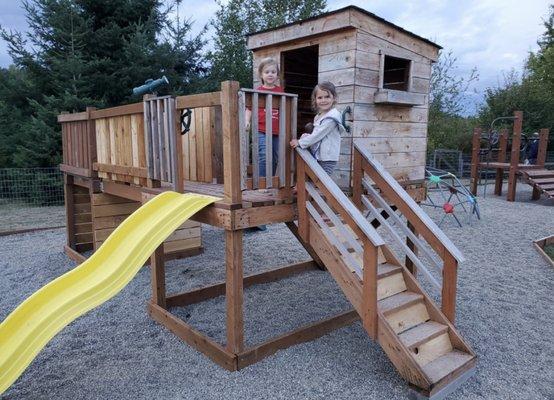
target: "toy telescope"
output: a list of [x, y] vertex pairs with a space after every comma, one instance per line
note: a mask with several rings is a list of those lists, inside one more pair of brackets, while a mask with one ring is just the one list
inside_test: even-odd
[[134, 87], [132, 91], [133, 95], [143, 95], [149, 93], [153, 93], [157, 89], [162, 86], [169, 83], [169, 82], [165, 75], [160, 78], [155, 80], [151, 79], [146, 80], [144, 84], [138, 87]]

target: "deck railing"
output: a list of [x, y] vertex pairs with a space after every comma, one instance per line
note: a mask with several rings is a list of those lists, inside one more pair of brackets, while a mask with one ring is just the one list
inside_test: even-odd
[[[441, 290], [442, 298], [442, 310], [449, 320], [454, 322], [455, 312], [457, 277], [457, 265], [465, 259], [453, 243], [387, 171], [365, 150], [354, 144], [353, 175], [353, 201], [360, 210], [369, 211], [368, 218], [377, 220], [388, 232], [405, 253], [408, 259], [407, 263], [413, 273], [419, 271], [436, 287]], [[437, 281], [423, 261], [418, 252], [426, 256], [433, 265], [439, 269], [442, 275], [442, 282]], [[401, 236], [406, 234], [409, 244], [405, 243]], [[390, 216], [388, 220], [383, 216], [383, 212]], [[436, 256], [429, 250], [427, 246], [434, 250]], [[389, 204], [394, 204], [395, 211]], [[401, 217], [407, 220], [407, 225]]]
[[[57, 118], [62, 125], [64, 161], [60, 168], [65, 172], [80, 176], [101, 178], [108, 181], [155, 187], [170, 183], [176, 190], [183, 190], [183, 182], [223, 183], [226, 201], [240, 204], [243, 190], [273, 188], [290, 190], [294, 183], [294, 157], [288, 144], [296, 135], [296, 116], [297, 96], [292, 94], [280, 94], [239, 88], [238, 82], [222, 82], [221, 91], [176, 97], [164, 96], [160, 97], [146, 96], [143, 102], [99, 110], [88, 108], [86, 112], [71, 114], [62, 114]], [[247, 133], [245, 127], [245, 115], [247, 107], [254, 110], [264, 106], [268, 112], [268, 136], [273, 135], [271, 120], [274, 109], [279, 111], [279, 156], [276, 173], [272, 174], [272, 145], [268, 140], [266, 163], [266, 176], [259, 175], [258, 136]], [[253, 112], [252, 126], [258, 127], [257, 112]]]
[[[241, 186], [242, 190], [251, 189], [276, 188], [291, 188], [294, 183], [294, 170], [293, 153], [289, 146], [290, 140], [297, 137], [297, 104], [298, 98], [296, 94], [270, 92], [243, 88], [239, 92], [239, 123], [241, 163], [240, 161]], [[266, 142], [265, 153], [265, 176], [260, 176], [260, 166], [259, 151], [260, 145], [258, 135], [258, 109], [265, 109]], [[272, 121], [274, 113], [278, 113], [278, 158], [274, 174], [273, 169], [273, 141], [266, 138], [272, 138], [274, 134]], [[246, 110], [251, 110], [251, 131], [246, 129]]]
[[358, 311], [364, 314], [364, 326], [373, 338], [377, 337], [378, 320], [377, 303], [377, 271], [380, 248], [385, 242], [363, 215], [347, 197], [307, 150], [297, 148], [297, 192], [298, 214], [298, 231], [303, 241], [310, 243], [310, 224], [315, 223], [331, 243], [340, 253], [347, 267], [363, 281], [363, 291], [360, 298], [349, 299], [357, 305]]

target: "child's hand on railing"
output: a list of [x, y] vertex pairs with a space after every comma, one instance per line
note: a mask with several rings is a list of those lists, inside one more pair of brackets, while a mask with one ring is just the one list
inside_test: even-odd
[[293, 149], [299, 146], [298, 140], [297, 139], [293, 139], [290, 141], [290, 145]]

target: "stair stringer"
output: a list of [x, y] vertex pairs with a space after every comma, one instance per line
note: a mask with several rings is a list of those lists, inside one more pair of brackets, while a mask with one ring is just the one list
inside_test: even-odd
[[[338, 252], [325, 236], [316, 223], [310, 217], [309, 243], [324, 263], [327, 269], [360, 316], [364, 315], [362, 307], [362, 283], [356, 274], [351, 272]], [[423, 371], [409, 351], [390, 327], [384, 317], [379, 313], [377, 340], [393, 364], [404, 379], [424, 390], [430, 387], [431, 383], [425, 375]], [[384, 250], [385, 257], [393, 255], [388, 250]]]

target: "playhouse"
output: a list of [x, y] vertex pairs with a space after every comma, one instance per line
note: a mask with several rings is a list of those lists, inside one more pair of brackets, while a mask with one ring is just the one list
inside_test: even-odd
[[[349, 183], [354, 143], [371, 152], [397, 180], [423, 180], [425, 176], [430, 75], [432, 63], [437, 61], [440, 46], [358, 7], [351, 6], [299, 22], [248, 35], [248, 48], [253, 51], [254, 77], [262, 58], [271, 57], [281, 62], [281, 85], [287, 93], [298, 94], [298, 115], [297, 128], [299, 133], [307, 122], [311, 122], [314, 114], [310, 107], [310, 90], [319, 82], [327, 80], [333, 82], [337, 87], [340, 111], [350, 110], [345, 116], [349, 126], [349, 137], [343, 140], [338, 171], [335, 177], [341, 187], [349, 187]], [[254, 81], [255, 88], [260, 82]]]
[[[430, 67], [440, 47], [357, 7], [349, 7], [248, 36], [248, 45], [254, 52], [255, 65], [263, 57], [272, 56], [281, 60], [284, 94], [240, 88], [238, 82], [222, 82], [221, 91], [177, 97], [148, 95], [140, 102], [102, 110], [87, 108], [85, 112], [60, 114], [64, 156], [60, 169], [64, 172], [67, 220], [66, 254], [80, 264], [102, 252], [105, 259], [129, 263], [113, 237], [125, 242], [125, 231], [145, 245], [136, 252], [152, 252], [134, 261], [140, 268], [149, 254], [153, 297], [147, 305], [149, 316], [225, 369], [235, 371], [257, 362], [286, 347], [316, 338], [360, 319], [370, 338], [379, 343], [402, 377], [422, 396], [445, 396], [475, 372], [476, 356], [455, 328], [457, 267], [464, 259], [458, 249], [418, 206], [424, 176]], [[244, 339], [243, 294], [246, 287], [285, 278], [316, 268], [327, 270], [353, 306], [351, 310], [248, 347]], [[339, 87], [341, 109], [351, 108], [345, 123], [351, 127], [350, 137], [343, 140], [340, 176], [335, 177], [343, 189], [325, 173], [308, 151], [287, 146], [311, 115], [308, 105], [309, 89], [321, 79], [331, 80]], [[166, 289], [165, 260], [202, 252], [200, 223], [212, 225], [225, 231], [225, 281], [187, 292], [168, 295]], [[249, 276], [243, 274], [243, 229], [273, 223], [285, 223], [312, 258]], [[279, 157], [275, 173], [260, 176], [257, 137], [246, 132], [245, 108], [279, 109]], [[226, 298], [226, 343], [219, 343], [178, 317], [172, 310], [222, 295]], [[428, 281], [441, 299], [439, 306], [420, 286], [419, 279]], [[192, 208], [193, 195], [183, 197], [182, 193], [216, 196]], [[170, 216], [187, 205], [191, 211], [177, 219]], [[176, 225], [161, 226], [157, 216]], [[114, 249], [112, 254], [102, 245], [105, 240]], [[256, 112], [251, 125], [257, 126]]]

